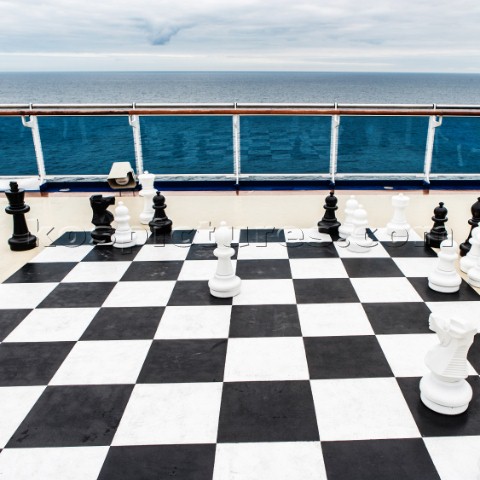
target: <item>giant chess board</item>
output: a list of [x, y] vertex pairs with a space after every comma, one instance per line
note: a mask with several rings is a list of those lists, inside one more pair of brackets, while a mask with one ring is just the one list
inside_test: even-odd
[[5, 480], [42, 479], [57, 480], [164, 480], [310, 480], [383, 479], [442, 480], [477, 479], [480, 454], [480, 342], [478, 337], [469, 352], [469, 380], [474, 396], [466, 413], [451, 417], [432, 412], [419, 401], [419, 380], [426, 372], [424, 355], [439, 340], [428, 328], [428, 314], [480, 316], [480, 296], [464, 281], [458, 293], [444, 294], [428, 289], [427, 277], [437, 262], [435, 251], [424, 247], [421, 237], [391, 240], [381, 230], [373, 233], [376, 245], [367, 253], [352, 254], [343, 244], [321, 233], [275, 230], [233, 230], [235, 271], [242, 280], [242, 293], [229, 300], [210, 296], [207, 282], [215, 272], [214, 239], [210, 231], [175, 231], [171, 237], [152, 239], [133, 248], [93, 247], [88, 233], [66, 234], [0, 285], [0, 479]]

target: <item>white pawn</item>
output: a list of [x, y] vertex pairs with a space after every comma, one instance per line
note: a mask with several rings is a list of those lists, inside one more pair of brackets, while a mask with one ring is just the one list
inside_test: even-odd
[[354, 229], [353, 220], [353, 215], [356, 209], [358, 208], [359, 204], [354, 195], [353, 195], [346, 201], [345, 214], [345, 218], [343, 224], [339, 228], [339, 236], [344, 239], [346, 239], [352, 234]]
[[462, 280], [455, 267], [455, 263], [458, 257], [457, 251], [459, 246], [450, 237], [441, 242], [440, 247], [440, 251], [438, 254], [438, 262], [433, 272], [428, 277], [428, 286], [433, 290], [444, 293], [453, 293], [459, 291]]
[[375, 243], [372, 239], [368, 237], [366, 230], [368, 226], [367, 213], [360, 204], [353, 214], [353, 222], [354, 228], [353, 233], [349, 236], [348, 241], [349, 243], [347, 249], [352, 252], [357, 253], [368, 253], [375, 244]]
[[[472, 236], [469, 241], [471, 245], [470, 251], [468, 252], [466, 256], [462, 257], [460, 261], [460, 267], [463, 272], [469, 273], [471, 269], [476, 268], [480, 268], [478, 267], [480, 256], [480, 227], [475, 227], [472, 231]], [[474, 271], [473, 277], [475, 277], [475, 273]]]
[[146, 171], [142, 174], [138, 175], [139, 183], [141, 184], [142, 188], [139, 195], [144, 198], [144, 207], [142, 212], [140, 215], [140, 222], [143, 224], [148, 224], [152, 219], [154, 215], [153, 202], [153, 198], [156, 193], [154, 186], [155, 175]]
[[467, 365], [467, 353], [479, 328], [469, 321], [455, 318], [447, 319], [431, 314], [429, 320], [429, 328], [438, 334], [440, 342], [426, 354], [425, 363], [431, 371], [420, 380], [421, 401], [429, 408], [438, 413], [449, 415], [461, 414], [467, 409], [472, 396], [472, 389], [469, 383], [465, 380], [468, 376]]
[[405, 237], [408, 235], [410, 228], [411, 228], [406, 219], [405, 211], [409, 203], [409, 197], [405, 196], [401, 193], [392, 197], [392, 205], [394, 209], [393, 218], [387, 225], [386, 231], [388, 235], [392, 236], [393, 240], [396, 237]]
[[136, 233], [132, 231], [129, 222], [130, 218], [128, 208], [122, 203], [124, 202], [119, 202], [115, 210], [114, 220], [115, 220], [117, 225], [115, 233], [112, 237], [113, 242], [113, 246], [117, 248], [128, 248], [136, 245]]
[[211, 295], [220, 298], [229, 298], [240, 294], [241, 279], [234, 274], [233, 266], [231, 258], [235, 252], [231, 246], [232, 234], [231, 230], [227, 227], [225, 222], [221, 222], [219, 227], [215, 232], [215, 240], [217, 247], [213, 253], [218, 259], [217, 267], [215, 275], [208, 283]]

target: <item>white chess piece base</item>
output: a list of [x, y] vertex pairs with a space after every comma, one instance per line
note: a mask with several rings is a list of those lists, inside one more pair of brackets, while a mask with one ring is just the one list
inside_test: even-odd
[[436, 412], [447, 415], [457, 415], [465, 412], [472, 398], [472, 389], [469, 383], [465, 380], [450, 382], [441, 380], [432, 373], [428, 373], [420, 381], [421, 400], [427, 407]]

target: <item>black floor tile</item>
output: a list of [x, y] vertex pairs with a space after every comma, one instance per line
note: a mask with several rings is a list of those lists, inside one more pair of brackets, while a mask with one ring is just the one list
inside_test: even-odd
[[444, 293], [433, 290], [428, 286], [428, 277], [410, 277], [408, 279], [423, 300], [427, 302], [433, 302], [437, 301], [441, 302], [460, 301], [480, 301], [480, 295], [466, 282], [462, 280], [459, 291], [452, 293]]
[[0, 342], [4, 340], [23, 320], [32, 310], [28, 309], [0, 309]]
[[181, 383], [204, 382], [221, 382], [223, 378], [227, 346], [227, 339], [201, 339], [189, 340], [154, 340], [149, 351], [138, 379], [138, 383]]
[[175, 230], [169, 233], [165, 233], [151, 234], [145, 244], [154, 244], [161, 245], [166, 244], [187, 245], [191, 244], [196, 233], [195, 229], [190, 230]]
[[0, 386], [41, 385], [47, 385], [57, 370], [63, 362], [73, 347], [74, 342], [28, 342], [24, 343], [2, 343], [0, 346]]
[[434, 250], [429, 247], [425, 246], [424, 240], [420, 241], [399, 241], [393, 242], [389, 241], [381, 243], [391, 257], [436, 257], [437, 255]]
[[412, 438], [408, 439], [392, 439], [330, 442], [322, 442], [322, 449], [328, 480], [371, 480], [375, 479], [390, 480], [440, 480], [439, 476], [422, 439]]
[[121, 279], [121, 281], [146, 281], [169, 280], [177, 280], [178, 276], [183, 265], [183, 261], [138, 261], [136, 262], [132, 262], [131, 264]]
[[127, 248], [116, 248], [112, 246], [98, 246], [94, 248], [86, 256], [82, 261], [96, 261], [94, 262], [103, 261], [132, 261], [141, 249], [141, 246], [135, 246]]
[[403, 277], [404, 275], [392, 259], [388, 258], [342, 258], [343, 264], [348, 274], [349, 278], [360, 278], [383, 277]]
[[375, 336], [354, 336], [308, 337], [304, 338], [305, 348], [310, 376], [311, 379], [361, 378], [386, 377], [394, 376], [391, 369]]
[[159, 480], [171, 478], [177, 480], [211, 480], [212, 476], [215, 457], [215, 445], [209, 444], [192, 445], [186, 444], [184, 445], [157, 445], [112, 447], [109, 451], [99, 476], [97, 480]]
[[372, 303], [362, 304], [363, 307], [375, 333], [378, 334], [403, 334], [432, 333], [429, 327], [429, 317], [431, 312], [425, 303], [421, 302], [403, 302], [401, 303]]
[[295, 336], [301, 336], [301, 329], [299, 321], [298, 311], [296, 305], [233, 305], [231, 314], [230, 331], [229, 336], [233, 338], [236, 337], [272, 337]]
[[236, 274], [242, 279], [288, 279], [292, 278], [289, 260], [287, 259], [269, 259], [267, 260], [238, 260], [236, 266]]
[[170, 298], [168, 302], [168, 306], [220, 305], [232, 305], [232, 298], [218, 298], [211, 295], [210, 292], [207, 281], [177, 281]]
[[86, 245], [93, 245], [93, 241], [90, 231], [71, 231], [63, 234], [56, 240], [51, 243], [51, 245], [60, 246], [70, 246], [72, 247]]
[[288, 243], [287, 245], [288, 257], [292, 259], [307, 258], [339, 258], [339, 255], [333, 243], [333, 242], [298, 242], [293, 243]]
[[164, 307], [123, 307], [115, 308], [101, 308], [95, 316], [83, 334], [80, 340], [123, 340], [146, 339], [153, 339], [164, 311]]
[[308, 381], [273, 381], [271, 382], [244, 382], [224, 383], [223, 388], [222, 401], [219, 421], [218, 442], [261, 442], [294, 441], [318, 441], [319, 437], [311, 389]]
[[117, 283], [113, 282], [99, 282], [95, 283], [83, 282], [77, 283], [67, 283], [59, 284], [40, 304], [37, 308], [72, 308], [95, 307], [100, 307], [108, 296]]
[[24, 448], [82, 446], [95, 446], [110, 445], [132, 391], [134, 385], [94, 385], [92, 386], [61, 386], [47, 387], [10, 440], [6, 447], [11, 448], [19, 447]]
[[351, 282], [349, 278], [329, 278], [327, 279], [293, 279], [297, 303], [345, 303], [360, 302]]
[[425, 406], [420, 399], [420, 393], [419, 386], [420, 378], [415, 377], [411, 378], [396, 378], [422, 436], [426, 437], [449, 436], [480, 435], [480, 377], [476, 376], [470, 376], [467, 380], [473, 388], [473, 397], [466, 412], [459, 415], [445, 415], [434, 412]]
[[[217, 260], [217, 257], [213, 253], [217, 245], [213, 243], [211, 244], [192, 244], [187, 255], [186, 260]], [[238, 251], [238, 244], [234, 244], [230, 247], [233, 248], [235, 253], [230, 259], [236, 259]]]
[[468, 359], [479, 375], [480, 375], [480, 336], [476, 334], [473, 345], [471, 346], [469, 351], [468, 354]]
[[249, 244], [253, 243], [260, 244], [266, 244], [274, 242], [285, 242], [285, 235], [283, 229], [273, 228], [268, 229], [241, 229], [240, 233], [239, 242], [241, 244]]
[[26, 283], [49, 282], [59, 282], [78, 264], [74, 262], [57, 262], [55, 263], [27, 263], [5, 281], [4, 283]]

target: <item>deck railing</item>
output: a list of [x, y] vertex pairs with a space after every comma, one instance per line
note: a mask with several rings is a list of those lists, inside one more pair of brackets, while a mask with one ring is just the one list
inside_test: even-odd
[[[10, 130], [3, 130], [0, 123], [0, 178], [20, 177], [7, 171], [16, 155], [16, 140], [11, 133], [11, 122], [21, 122], [22, 128], [31, 130], [31, 141], [36, 161], [36, 172], [29, 172], [25, 176], [37, 176], [40, 183], [50, 180], [96, 180], [105, 178], [113, 160], [131, 161], [138, 175], [146, 168], [144, 157], [147, 152], [148, 169], [164, 180], [229, 180], [238, 185], [244, 180], [329, 180], [333, 185], [337, 180], [382, 179], [418, 180], [428, 184], [434, 179], [480, 180], [480, 105], [390, 104], [272, 104], [233, 103], [205, 104], [134, 104], [0, 104], [0, 122], [8, 122]], [[124, 129], [118, 138], [110, 142], [111, 150], [120, 149], [115, 155], [106, 153], [101, 172], [92, 172], [95, 149], [105, 154], [105, 145], [101, 148], [103, 123], [98, 119], [117, 118], [132, 128], [129, 136]], [[66, 118], [78, 118], [83, 144], [97, 145], [81, 160], [90, 166], [85, 173], [78, 174], [79, 159], [75, 159], [77, 142], [69, 143], [75, 136], [64, 132], [78, 127], [66, 125]], [[164, 122], [186, 118], [223, 119], [219, 122], [202, 124], [203, 131], [200, 135], [187, 121], [172, 125]], [[169, 147], [176, 142], [181, 155], [190, 158], [186, 165], [177, 165], [176, 150]], [[87, 131], [93, 117], [97, 123], [92, 132]], [[186, 147], [181, 142], [196, 137]], [[73, 172], [65, 171], [67, 164], [72, 164]], [[215, 134], [220, 135], [220, 140], [210, 141]], [[230, 128], [230, 141], [224, 135]], [[442, 132], [440, 139], [436, 141], [436, 132]], [[232, 165], [231, 170], [225, 168], [226, 163]]]

